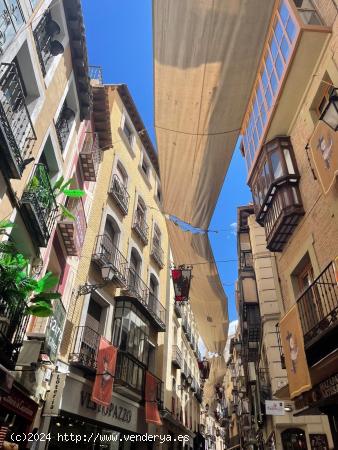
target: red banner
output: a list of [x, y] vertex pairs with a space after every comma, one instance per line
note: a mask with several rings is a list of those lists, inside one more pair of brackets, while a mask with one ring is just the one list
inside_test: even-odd
[[171, 274], [172, 272], [172, 278], [174, 286], [175, 296], [175, 301], [181, 302], [184, 301], [188, 301], [189, 297], [190, 284], [191, 280], [191, 269], [180, 268], [178, 269], [172, 269]]
[[101, 336], [97, 358], [97, 371], [91, 398], [92, 401], [103, 406], [109, 406], [112, 399], [113, 381], [115, 372], [117, 353], [117, 348], [113, 346], [105, 339]]
[[146, 423], [153, 423], [157, 425], [162, 425], [158, 408], [157, 397], [157, 389], [160, 382], [157, 378], [150, 373], [146, 371], [145, 395], [145, 415]]

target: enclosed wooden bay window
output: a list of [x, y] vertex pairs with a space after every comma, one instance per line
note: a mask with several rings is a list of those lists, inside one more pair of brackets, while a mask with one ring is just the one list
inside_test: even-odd
[[298, 186], [300, 177], [298, 171], [291, 142], [289, 137], [277, 137], [264, 145], [261, 150], [260, 155], [250, 177], [249, 184], [253, 194], [257, 222], [265, 228], [267, 243], [267, 248], [272, 251], [281, 251], [295, 228], [304, 212]]

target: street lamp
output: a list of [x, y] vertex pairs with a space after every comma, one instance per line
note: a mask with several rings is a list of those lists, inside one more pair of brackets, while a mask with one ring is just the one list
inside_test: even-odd
[[332, 129], [337, 132], [338, 128], [338, 89], [334, 88], [330, 96], [329, 101], [327, 105], [323, 111], [320, 117], [320, 119]]
[[110, 282], [112, 281], [115, 275], [115, 272], [111, 266], [103, 266], [101, 269], [101, 276], [104, 281], [103, 283], [90, 284], [86, 283], [83, 285], [79, 286], [78, 293], [80, 295], [85, 295], [90, 294], [98, 289], [99, 289], [105, 286]]

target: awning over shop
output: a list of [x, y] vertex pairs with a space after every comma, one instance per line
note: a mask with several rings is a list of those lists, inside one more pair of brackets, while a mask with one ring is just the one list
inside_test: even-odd
[[220, 281], [216, 265], [213, 256], [207, 234], [201, 233], [194, 233], [182, 230], [179, 226], [168, 220], [167, 221], [170, 242], [175, 264], [178, 265], [184, 264], [193, 265], [191, 286], [190, 291], [190, 303], [195, 317], [199, 332], [208, 350], [211, 352], [222, 354], [226, 343], [228, 327], [227, 299]]
[[237, 139], [254, 80], [274, 2], [269, 0], [153, 0], [155, 123], [165, 212], [199, 228], [208, 227]]

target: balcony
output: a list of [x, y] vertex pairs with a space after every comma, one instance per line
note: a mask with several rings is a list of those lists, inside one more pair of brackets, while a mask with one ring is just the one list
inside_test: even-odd
[[203, 401], [203, 391], [197, 384], [197, 388], [195, 393], [195, 397], [197, 401], [201, 404]]
[[261, 325], [260, 312], [258, 304], [254, 304], [242, 303], [240, 306], [242, 314], [242, 328], [241, 332], [242, 336], [242, 358], [244, 362], [256, 362], [258, 358], [259, 352], [259, 344], [261, 333]]
[[164, 253], [160, 245], [160, 243], [154, 240], [153, 240], [151, 248], [151, 255], [154, 261], [156, 262], [160, 269], [162, 269], [164, 266]]
[[182, 354], [178, 346], [177, 345], [173, 345], [172, 348], [172, 364], [177, 368], [181, 369], [182, 367]]
[[149, 228], [146, 222], [144, 215], [140, 214], [136, 211], [132, 228], [145, 246], [148, 242], [148, 236]]
[[73, 339], [72, 351], [69, 356], [69, 362], [70, 364], [79, 368], [93, 372], [96, 370], [97, 355], [100, 339], [100, 335], [94, 330], [87, 326], [80, 326], [75, 328], [75, 331]]
[[97, 180], [97, 176], [101, 159], [101, 151], [99, 145], [98, 137], [97, 133], [87, 132], [81, 151], [79, 155], [80, 160], [82, 169], [83, 178], [85, 181], [94, 182]]
[[292, 145], [289, 137], [284, 136], [276, 138], [265, 144], [262, 148], [249, 183], [254, 198], [256, 218], [258, 223], [264, 227], [267, 241], [267, 248], [271, 251], [277, 252], [282, 251], [304, 213], [298, 185], [300, 179]]
[[182, 320], [182, 321], [181, 325], [183, 330], [185, 334], [187, 333], [188, 325], [187, 319], [185, 315]]
[[21, 200], [21, 212], [25, 223], [30, 232], [31, 236], [39, 247], [46, 247], [50, 238], [53, 229], [56, 222], [56, 217], [58, 209], [52, 188], [50, 182], [49, 174], [46, 168], [43, 164], [37, 164], [34, 169], [32, 177], [24, 191]]
[[240, 269], [246, 271], [252, 271], [253, 269], [253, 256], [251, 250], [249, 251], [241, 251], [240, 254]]
[[47, 11], [42, 18], [37, 26], [34, 31], [34, 36], [41, 69], [44, 77], [53, 61], [53, 57], [64, 52], [64, 48], [60, 42], [54, 39], [55, 35], [60, 34], [60, 27], [52, 18], [50, 11]]
[[[146, 284], [142, 280], [133, 268], [127, 268], [127, 287], [123, 289], [126, 294], [136, 300], [135, 304], [139, 309], [151, 322], [156, 331], [163, 332], [166, 330], [166, 311], [164, 307], [160, 302], [154, 293], [152, 293]], [[116, 299], [124, 299], [124, 297], [116, 297]]]
[[177, 318], [182, 318], [182, 308], [180, 302], [176, 302], [175, 300], [174, 305], [174, 310], [176, 314]]
[[184, 359], [183, 364], [183, 366], [181, 368], [181, 377], [185, 379], [186, 381], [189, 375], [189, 371], [188, 366], [186, 361]]
[[25, 309], [26, 305], [20, 302], [16, 302], [15, 300], [10, 304], [0, 297], [0, 346], [1, 350], [0, 355], [0, 363], [6, 368], [10, 370], [14, 370], [15, 366], [24, 338], [29, 318], [25, 313]]
[[144, 396], [145, 374], [145, 367], [138, 361], [133, 357], [126, 352], [119, 350], [117, 358], [114, 385], [117, 391], [121, 390], [123, 393], [123, 388], [127, 388], [132, 390], [143, 398]]
[[61, 151], [62, 152], [65, 150], [71, 130], [75, 117], [75, 113], [72, 109], [68, 107], [66, 102], [65, 102], [58, 118], [55, 125], [57, 135]]
[[326, 268], [321, 273], [305, 291], [301, 295], [297, 301], [298, 309], [302, 327], [305, 347], [309, 364], [312, 364], [337, 349], [338, 329], [338, 288], [335, 271], [334, 262], [330, 262]]
[[[313, 0], [298, 2], [291, 0], [280, 0], [279, 7], [275, 9], [267, 36], [265, 49], [258, 68], [257, 79], [250, 98], [242, 127], [244, 152], [250, 177], [261, 147], [263, 143], [286, 133], [289, 128], [310, 80], [319, 58], [326, 45], [332, 31], [332, 25], [337, 11], [333, 0], [327, 0], [322, 10], [325, 11], [325, 17], [320, 16]], [[302, 3], [303, 7], [297, 8], [296, 3]]]
[[3, 63], [0, 66], [0, 142], [2, 153], [2, 157], [0, 161], [0, 166], [8, 178], [20, 179], [26, 163], [31, 155], [31, 150], [36, 137], [29, 113], [26, 104], [25, 99], [16, 64], [12, 63], [11, 64]]
[[110, 266], [114, 271], [114, 276], [113, 281], [118, 287], [122, 288], [126, 288], [127, 284], [127, 270], [128, 262], [126, 259], [112, 241], [108, 234], [101, 235], [97, 235], [96, 242], [92, 256], [92, 261], [100, 268]]
[[10, 44], [15, 38], [18, 31], [24, 23], [24, 17], [21, 8], [19, 0], [12, 0], [9, 2], [2, 2], [1, 6], [0, 27], [0, 54], [3, 55], [5, 51]]
[[128, 211], [130, 196], [126, 188], [123, 183], [118, 176], [119, 175], [114, 174], [113, 177], [113, 181], [110, 189], [110, 193], [123, 215], [127, 215]]
[[87, 225], [87, 223], [84, 209], [82, 199], [70, 199], [66, 206], [75, 217], [75, 220], [65, 218], [58, 222], [58, 230], [62, 237], [63, 242], [68, 256], [80, 256], [85, 236]]

